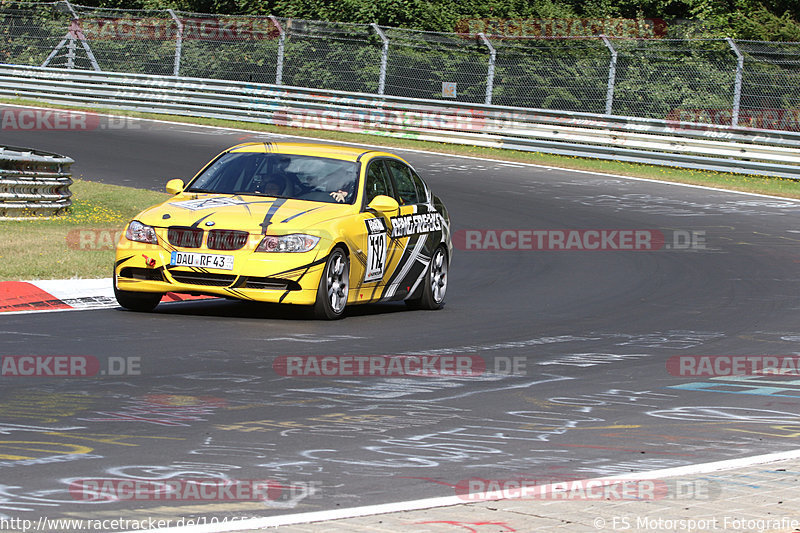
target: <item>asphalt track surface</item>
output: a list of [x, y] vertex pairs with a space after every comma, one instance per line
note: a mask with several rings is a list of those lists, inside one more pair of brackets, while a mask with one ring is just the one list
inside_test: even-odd
[[[800, 432], [800, 383], [796, 376], [684, 377], [671, 375], [666, 363], [671, 356], [780, 356], [800, 354], [799, 268], [800, 202], [577, 172], [424, 153], [402, 152], [448, 205], [455, 231], [502, 229], [571, 230], [659, 230], [671, 246], [655, 251], [557, 251], [455, 250], [446, 307], [438, 312], [411, 311], [395, 304], [352, 307], [344, 321], [316, 322], [293, 310], [219, 300], [165, 304], [149, 315], [114, 309], [5, 316], [0, 319], [0, 341], [3, 355], [93, 355], [103, 362], [114, 356], [140, 362], [141, 375], [76, 379], [0, 377], [0, 517], [100, 518], [270, 516], [453, 495], [466, 479], [557, 481], [607, 476], [796, 449]], [[141, 121], [137, 127], [80, 132], [0, 132], [0, 144], [35, 147], [74, 157], [74, 175], [104, 182], [158, 189], [171, 177], [188, 177], [223, 148], [248, 140], [275, 140], [275, 136]], [[281, 355], [398, 355], [402, 354], [476, 356], [486, 361], [487, 373], [461, 378], [301, 378], [280, 376], [272, 364]], [[271, 480], [282, 486], [267, 503], [210, 499], [86, 501], [68, 487], [72, 481], [105, 479], [114, 481]], [[697, 235], [706, 246], [684, 247], [684, 236]], [[502, 372], [513, 360], [525, 364], [512, 374]]]

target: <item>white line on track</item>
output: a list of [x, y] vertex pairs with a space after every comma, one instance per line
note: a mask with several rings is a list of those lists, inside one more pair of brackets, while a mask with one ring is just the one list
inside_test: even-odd
[[[378, 515], [383, 514], [445, 507], [466, 504], [467, 495], [424, 499], [327, 511], [310, 512], [261, 518], [253, 518], [224, 523], [197, 525], [125, 532], [130, 533], [154, 532], [163, 533], [215, 533], [279, 527], [283, 526]], [[569, 481], [584, 486], [593, 481], [604, 484], [610, 484], [615, 481], [647, 480], [693, 476], [800, 458], [800, 449], [789, 451], [721, 461], [634, 473], [628, 473], [615, 476]], [[556, 488], [556, 484], [544, 485], [542, 491], [551, 491], [564, 486], [560, 482]], [[483, 499], [483, 501], [500, 501], [504, 498]]]

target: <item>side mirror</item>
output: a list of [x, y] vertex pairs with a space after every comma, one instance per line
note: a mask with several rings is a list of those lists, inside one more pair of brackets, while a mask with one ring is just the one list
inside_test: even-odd
[[399, 203], [395, 199], [385, 195], [378, 195], [369, 203], [367, 207], [381, 213], [390, 213], [399, 210]]
[[167, 182], [166, 187], [166, 192], [174, 195], [182, 192], [185, 185], [182, 179], [172, 179]]

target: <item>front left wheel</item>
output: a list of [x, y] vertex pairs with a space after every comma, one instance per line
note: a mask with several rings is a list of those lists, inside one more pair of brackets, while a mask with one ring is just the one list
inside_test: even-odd
[[113, 280], [115, 298], [121, 307], [129, 310], [141, 312], [148, 312], [154, 310], [162, 298], [162, 294], [158, 293], [143, 293], [119, 290], [117, 286], [115, 273]]
[[320, 282], [314, 307], [315, 318], [331, 320], [342, 318], [344, 312], [349, 292], [349, 260], [347, 255], [341, 247], [336, 247], [331, 252], [326, 263]]

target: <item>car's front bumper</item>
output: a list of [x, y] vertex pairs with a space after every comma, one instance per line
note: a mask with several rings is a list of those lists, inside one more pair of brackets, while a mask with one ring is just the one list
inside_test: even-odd
[[314, 305], [326, 258], [325, 249], [319, 245], [309, 252], [299, 253], [264, 253], [251, 250], [223, 251], [200, 249], [184, 250], [188, 252], [232, 255], [234, 259], [234, 270], [192, 267], [175, 267], [170, 265], [172, 251], [161, 246], [129, 241], [123, 236], [118, 244], [114, 269], [116, 288], [121, 291], [155, 293], [172, 292], [216, 296], [246, 300], [303, 305]]

